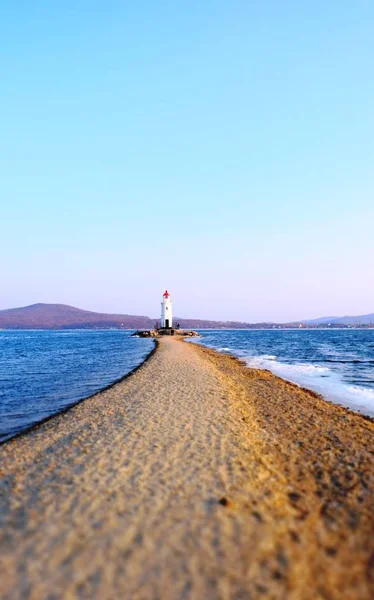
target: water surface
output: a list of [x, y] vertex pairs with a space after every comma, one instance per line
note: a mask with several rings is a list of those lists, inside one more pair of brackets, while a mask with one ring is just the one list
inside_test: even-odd
[[0, 441], [4, 440], [55, 413], [98, 391], [128, 373], [142, 362], [155, 345], [152, 340], [131, 337], [131, 332], [114, 330], [107, 331], [87, 330], [47, 331], [29, 331], [0, 331]]

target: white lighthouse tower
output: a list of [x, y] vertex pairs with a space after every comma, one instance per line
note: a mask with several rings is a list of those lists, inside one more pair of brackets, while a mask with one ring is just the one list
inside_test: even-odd
[[161, 306], [161, 328], [172, 329], [172, 302], [168, 290], [166, 290], [163, 295]]

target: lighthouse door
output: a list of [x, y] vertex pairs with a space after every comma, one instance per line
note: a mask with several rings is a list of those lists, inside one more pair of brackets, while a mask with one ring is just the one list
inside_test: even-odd
[[166, 319], [165, 322], [165, 328], [167, 328], [168, 330], [169, 326], [169, 319]]

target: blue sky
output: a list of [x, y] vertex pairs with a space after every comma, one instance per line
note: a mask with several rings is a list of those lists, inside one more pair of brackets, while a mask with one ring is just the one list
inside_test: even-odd
[[1, 95], [0, 130], [1, 272], [0, 309], [40, 302], [59, 302], [99, 311], [158, 315], [160, 297], [165, 286], [170, 289], [178, 316], [225, 319], [282, 321], [326, 315], [374, 312], [374, 2], [359, 0], [304, 3], [289, 1], [123, 2], [4, 2], [0, 6], [0, 77]]

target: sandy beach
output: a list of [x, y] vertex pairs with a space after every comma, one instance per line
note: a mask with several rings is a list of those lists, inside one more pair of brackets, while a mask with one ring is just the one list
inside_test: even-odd
[[249, 369], [232, 357], [165, 336], [154, 354], [132, 376], [1, 446], [1, 597], [7, 600], [77, 598], [160, 600], [183, 599], [368, 599], [374, 596], [373, 475], [373, 422], [263, 371]]

